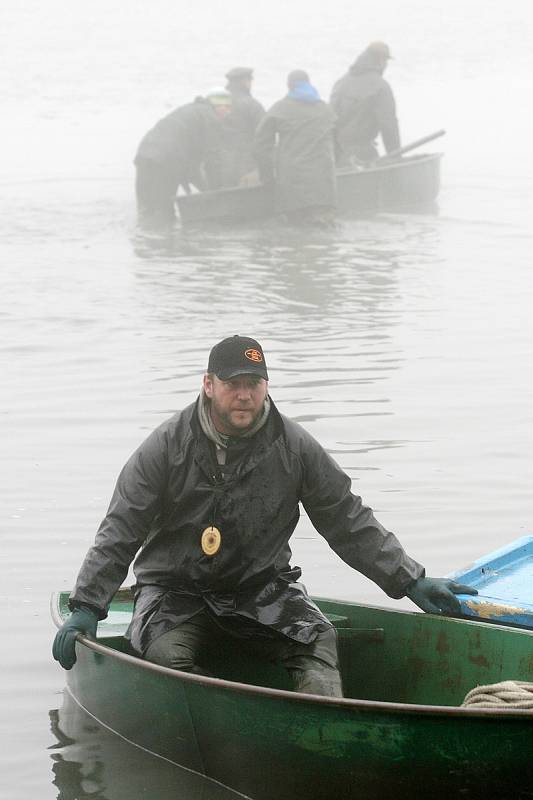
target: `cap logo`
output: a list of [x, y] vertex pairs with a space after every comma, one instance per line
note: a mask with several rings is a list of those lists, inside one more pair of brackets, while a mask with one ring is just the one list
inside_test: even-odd
[[251, 348], [246, 350], [244, 354], [247, 359], [256, 363], [260, 363], [264, 360], [261, 354], [256, 348]]

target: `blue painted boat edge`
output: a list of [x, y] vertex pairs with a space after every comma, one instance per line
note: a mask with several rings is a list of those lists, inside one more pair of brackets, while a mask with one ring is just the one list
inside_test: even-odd
[[470, 564], [450, 574], [448, 577], [455, 581], [475, 586], [483, 576], [482, 570], [487, 569], [495, 569], [516, 560], [517, 554], [520, 550], [523, 550], [521, 557], [525, 556], [529, 554], [533, 555], [533, 535], [526, 535], [515, 540], [507, 545], [481, 557]]
[[483, 593], [483, 586], [486, 582], [488, 573], [502, 568], [525, 558], [533, 557], [533, 535], [526, 535], [517, 539], [506, 545], [481, 557], [471, 564], [450, 574], [452, 580], [469, 585], [480, 590], [478, 596], [464, 595], [458, 595], [461, 606], [461, 612], [464, 616], [485, 621], [495, 621], [505, 624], [517, 625], [521, 627], [533, 629], [533, 604], [522, 602], [518, 605], [510, 604], [508, 598]]

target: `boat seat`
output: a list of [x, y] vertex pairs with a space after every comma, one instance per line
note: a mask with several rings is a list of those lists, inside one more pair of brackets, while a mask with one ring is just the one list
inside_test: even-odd
[[335, 628], [344, 627], [350, 627], [350, 622], [348, 617], [343, 615], [339, 615], [332, 613], [327, 613], [326, 611], [325, 615]]
[[331, 613], [326, 613], [326, 617], [330, 621], [337, 631], [340, 641], [349, 639], [350, 640], [357, 639], [363, 641], [367, 641], [384, 642], [384, 628], [353, 628], [348, 617]]

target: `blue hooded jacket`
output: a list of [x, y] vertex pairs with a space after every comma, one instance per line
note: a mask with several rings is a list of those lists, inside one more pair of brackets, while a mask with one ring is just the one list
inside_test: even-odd
[[288, 93], [288, 97], [297, 100], [305, 102], [312, 103], [320, 101], [320, 97], [317, 89], [307, 82], [302, 81], [296, 84]]

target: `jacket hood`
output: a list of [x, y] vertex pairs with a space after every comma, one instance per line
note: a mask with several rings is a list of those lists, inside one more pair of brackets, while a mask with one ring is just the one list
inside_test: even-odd
[[378, 61], [375, 54], [371, 51], [366, 50], [360, 54], [353, 64], [350, 66], [349, 71], [352, 75], [356, 75], [370, 72], [374, 72], [380, 75], [382, 75], [384, 71], [381, 61]]
[[301, 101], [311, 103], [320, 102], [320, 96], [316, 88], [309, 83], [302, 81], [297, 84], [289, 90], [288, 97]]

